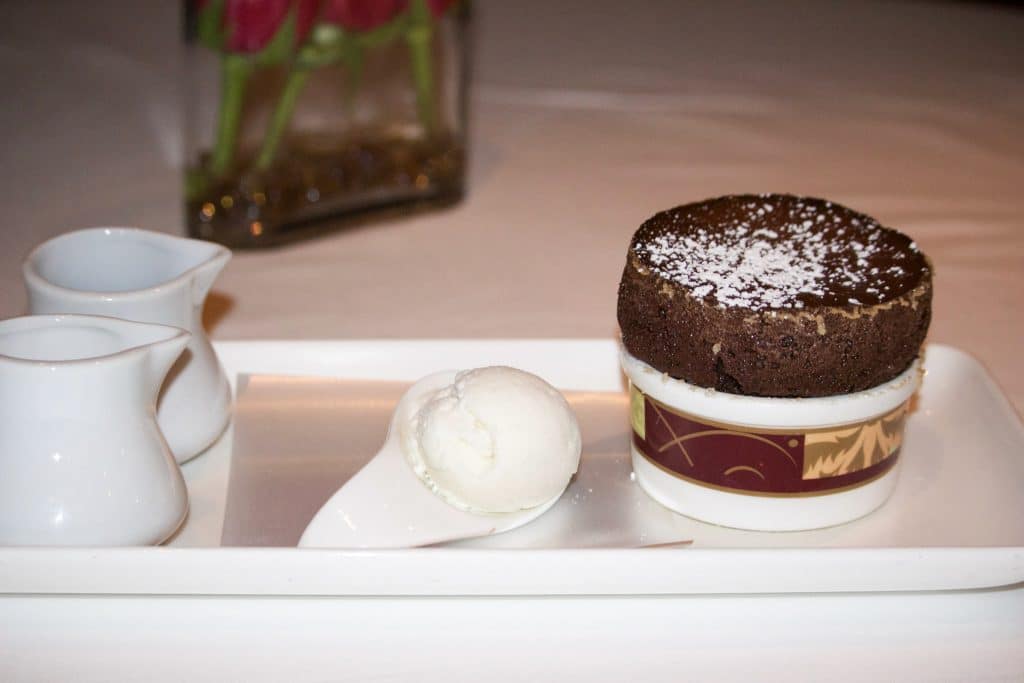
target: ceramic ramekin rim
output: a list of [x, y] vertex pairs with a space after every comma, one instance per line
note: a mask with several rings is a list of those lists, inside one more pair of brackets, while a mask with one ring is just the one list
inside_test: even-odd
[[671, 377], [636, 358], [620, 345], [620, 363], [627, 377], [636, 388], [657, 401], [683, 413], [707, 420], [746, 427], [811, 429], [857, 423], [886, 414], [908, 401], [919, 387], [923, 373], [922, 352], [907, 369], [888, 382], [860, 392], [817, 398], [780, 398], [737, 395], [697, 386]]

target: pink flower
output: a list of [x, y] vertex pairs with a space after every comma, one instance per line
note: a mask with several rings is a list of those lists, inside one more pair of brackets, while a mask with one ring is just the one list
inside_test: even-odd
[[349, 31], [368, 31], [387, 23], [404, 10], [407, 4], [407, 0], [327, 0], [323, 12], [323, 18], [326, 22], [337, 24]]
[[[246, 54], [260, 51], [272, 40], [294, 6], [296, 13], [296, 28], [293, 47], [300, 45], [305, 39], [311, 29], [316, 16], [320, 0], [226, 0], [222, 23], [226, 35], [225, 48], [228, 52]], [[210, 0], [200, 0], [200, 9]]]
[[444, 14], [457, 0], [427, 0], [427, 4], [433, 16], [437, 18]]
[[[407, 9], [409, 0], [326, 0], [322, 17], [325, 21], [339, 25], [349, 31], [357, 32], [368, 31], [387, 23]], [[427, 5], [434, 17], [439, 17], [457, 0], [427, 0]]]

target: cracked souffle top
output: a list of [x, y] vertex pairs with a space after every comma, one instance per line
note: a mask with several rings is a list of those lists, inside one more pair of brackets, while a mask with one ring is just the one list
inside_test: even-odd
[[666, 374], [701, 386], [734, 393], [768, 396], [822, 396], [863, 390], [890, 380], [907, 368], [919, 352], [930, 322], [931, 270], [926, 258], [908, 237], [846, 207], [825, 200], [784, 195], [733, 195], [682, 206], [656, 214], [638, 229], [631, 242], [619, 291], [618, 316], [626, 351]]

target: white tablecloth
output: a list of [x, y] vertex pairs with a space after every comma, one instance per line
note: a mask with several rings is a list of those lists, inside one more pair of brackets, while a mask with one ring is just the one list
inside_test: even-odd
[[[958, 346], [983, 360], [1019, 410], [1024, 409], [1024, 366], [1019, 349], [1024, 330], [1024, 13], [982, 3], [922, 2], [643, 2], [479, 2], [472, 114], [470, 193], [464, 203], [451, 210], [337, 234], [274, 251], [237, 253], [219, 281], [207, 315], [215, 338], [608, 337], [616, 334], [615, 293], [629, 237], [642, 220], [659, 209], [720, 194], [743, 192], [788, 192], [825, 197], [854, 207], [912, 235], [936, 265], [936, 294], [931, 340]], [[0, 319], [25, 312], [19, 261], [34, 244], [69, 229], [95, 225], [129, 225], [182, 232], [179, 14], [177, 3], [87, 2], [83, 3], [5, 3], [0, 9], [0, 68], [6, 99], [0, 118], [5, 223], [0, 229]], [[1020, 646], [1024, 629], [1019, 618], [998, 636]], [[1008, 670], [1006, 641], [990, 641], [989, 655], [1004, 657], [1001, 672]]]

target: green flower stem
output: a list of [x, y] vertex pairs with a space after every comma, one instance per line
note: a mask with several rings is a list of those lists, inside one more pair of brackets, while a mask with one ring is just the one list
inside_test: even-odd
[[271, 120], [256, 162], [256, 168], [261, 171], [267, 170], [274, 162], [281, 139], [291, 117], [300, 94], [309, 78], [310, 72], [308, 68], [296, 67], [290, 71], [280, 98], [272, 114]]
[[424, 0], [417, 0], [412, 7], [412, 23], [405, 36], [410, 51], [411, 65], [416, 93], [419, 118], [428, 136], [433, 135], [436, 127], [436, 118], [434, 102], [433, 65], [431, 46], [433, 29], [431, 16]]
[[346, 48], [342, 53], [342, 59], [347, 68], [347, 82], [344, 94], [344, 105], [346, 113], [350, 119], [354, 113], [357, 92], [360, 88], [362, 81], [364, 59], [362, 49], [350, 41], [346, 43]]
[[246, 83], [250, 69], [247, 59], [243, 56], [227, 54], [222, 57], [222, 88], [215, 143], [210, 159], [210, 172], [215, 178], [224, 175], [230, 167], [234, 156], [239, 130]]

